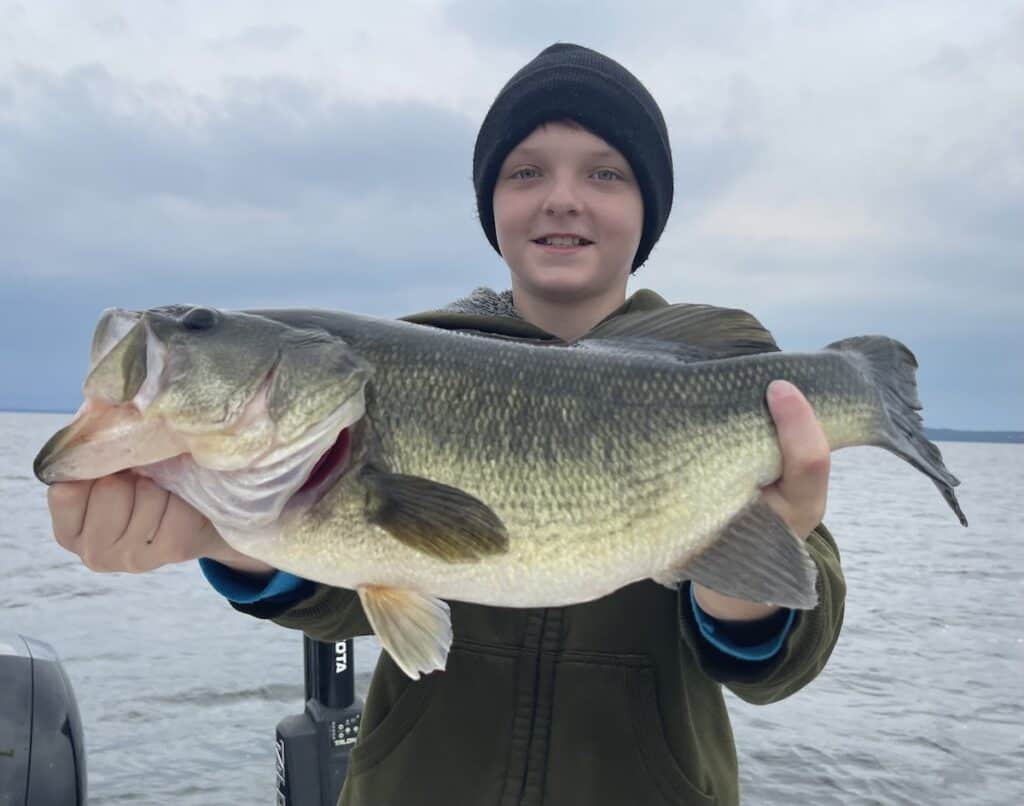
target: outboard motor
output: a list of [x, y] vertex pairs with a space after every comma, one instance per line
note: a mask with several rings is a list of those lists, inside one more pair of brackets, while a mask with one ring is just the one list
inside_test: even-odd
[[71, 684], [53, 648], [46, 643], [18, 635], [0, 634], [0, 805], [55, 806], [83, 806], [86, 802], [86, 762], [81, 721]]
[[304, 636], [305, 709], [302, 714], [285, 717], [277, 725], [277, 786], [276, 803], [280, 806], [335, 806], [348, 770], [349, 755], [358, 735], [363, 703], [355, 697], [353, 639], [337, 642], [320, 642]]

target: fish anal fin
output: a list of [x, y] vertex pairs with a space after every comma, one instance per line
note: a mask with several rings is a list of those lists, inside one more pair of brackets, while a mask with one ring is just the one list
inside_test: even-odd
[[817, 570], [804, 542], [795, 535], [781, 517], [763, 501], [758, 500], [737, 514], [711, 543], [697, 554], [686, 559], [683, 564], [658, 575], [657, 581], [667, 585], [673, 579], [688, 578], [727, 596], [797, 609], [809, 609], [816, 606], [818, 599], [816, 586]]
[[459, 489], [420, 477], [367, 469], [363, 476], [367, 491], [367, 512], [369, 520], [382, 528], [405, 545], [447, 562], [477, 561], [487, 556], [504, 553], [508, 550], [508, 537], [504, 524], [496, 514], [480, 500]]
[[444, 669], [452, 640], [452, 631], [449, 606], [438, 598], [406, 589], [368, 585], [357, 588], [364, 611], [383, 647], [405, 674], [416, 681], [423, 674]]

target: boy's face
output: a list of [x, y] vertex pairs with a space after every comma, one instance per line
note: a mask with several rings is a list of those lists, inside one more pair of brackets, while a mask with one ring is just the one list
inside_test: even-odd
[[[604, 140], [584, 129], [562, 123], [548, 123], [537, 128], [511, 151], [503, 163], [494, 191], [493, 205], [498, 246], [521, 291], [554, 301], [595, 296], [625, 285], [641, 238], [643, 222], [643, 204], [640, 190], [626, 157]], [[554, 235], [573, 236], [584, 239], [581, 245], [567, 246], [546, 239]]]

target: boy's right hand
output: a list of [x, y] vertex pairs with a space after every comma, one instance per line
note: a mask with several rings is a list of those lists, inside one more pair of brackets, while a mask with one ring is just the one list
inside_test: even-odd
[[203, 557], [215, 560], [242, 572], [267, 577], [276, 571], [273, 567], [242, 554], [229, 546], [206, 517], [181, 498], [162, 489], [149, 479], [130, 472], [123, 472], [91, 481], [65, 482], [51, 485], [48, 490], [48, 503], [55, 538], [62, 547], [78, 555], [86, 566], [93, 571], [141, 573], [172, 563], [179, 563]]

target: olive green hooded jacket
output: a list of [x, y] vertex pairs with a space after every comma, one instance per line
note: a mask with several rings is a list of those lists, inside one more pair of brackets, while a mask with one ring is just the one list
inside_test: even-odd
[[[798, 612], [780, 650], [766, 661], [742, 661], [711, 646], [696, 625], [686, 584], [677, 592], [647, 579], [596, 600], [571, 606], [535, 609], [508, 609], [450, 601], [454, 640], [445, 669], [412, 682], [383, 651], [376, 667], [339, 805], [344, 806], [670, 806], [739, 803], [737, 760], [722, 685], [750, 703], [770, 703], [785, 698], [811, 681], [824, 666], [839, 635], [846, 591], [835, 541], [822, 525], [806, 541], [819, 573], [819, 604], [814, 610]], [[267, 601], [233, 607], [329, 642], [373, 633], [354, 591], [317, 585], [305, 600], [284, 604]], [[421, 324], [515, 336], [550, 337], [517, 317], [507, 296], [481, 290], [447, 309], [406, 317]], [[613, 316], [668, 305], [654, 292], [638, 291]]]

